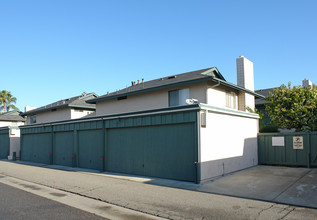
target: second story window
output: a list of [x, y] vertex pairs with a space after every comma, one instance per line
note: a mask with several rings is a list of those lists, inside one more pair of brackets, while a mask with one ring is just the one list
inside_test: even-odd
[[30, 124], [32, 124], [36, 123], [36, 115], [32, 115], [31, 117], [30, 115]]
[[177, 106], [186, 105], [186, 99], [189, 99], [189, 89], [183, 89], [179, 90], [173, 90], [168, 92], [169, 106], [170, 107]]
[[227, 92], [226, 95], [226, 107], [230, 108], [237, 109], [237, 95], [233, 92]]

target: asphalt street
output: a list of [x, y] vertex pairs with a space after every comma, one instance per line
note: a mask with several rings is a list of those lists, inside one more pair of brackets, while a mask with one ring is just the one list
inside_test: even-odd
[[35, 220], [44, 220], [42, 219], [50, 220], [63, 219], [72, 220], [85, 219], [100, 220], [105, 218], [96, 215], [91, 213], [87, 212], [53, 201], [33, 194], [4, 184], [0, 183], [0, 219], [13, 220], [23, 219], [24, 220], [30, 219]]
[[[5, 181], [9, 184], [14, 184], [17, 179], [41, 186], [70, 193], [83, 198], [92, 198], [103, 203], [105, 213], [112, 209], [107, 208], [110, 204], [120, 208], [142, 214], [148, 215], [145, 219], [149, 219], [149, 216], [170, 219], [290, 219], [317, 219], [317, 210], [313, 209], [262, 201], [206, 193], [190, 190], [169, 187], [151, 184], [151, 179], [148, 183], [119, 178], [114, 178], [103, 173], [71, 168], [35, 164], [36, 166], [29, 164], [21, 164], [4, 161], [0, 161], [0, 183]], [[75, 199], [72, 199], [64, 202], [67, 204]], [[124, 219], [132, 219], [127, 217]]]

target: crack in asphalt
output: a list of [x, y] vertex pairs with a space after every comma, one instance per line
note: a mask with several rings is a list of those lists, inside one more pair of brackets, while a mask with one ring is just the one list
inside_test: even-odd
[[[295, 207], [294, 207], [283, 216], [282, 217], [281, 219], [280, 217], [281, 220], [288, 216], [289, 214], [295, 210]], [[285, 210], [285, 209], [284, 208], [284, 210]]]
[[97, 189], [103, 188], [103, 186], [101, 186], [88, 190], [79, 192], [82, 193], [88, 193], [93, 191]]
[[262, 209], [262, 210], [258, 212], [258, 214], [255, 219], [258, 219], [263, 212], [268, 210], [274, 207], [276, 204], [274, 204], [270, 205], [268, 208]]

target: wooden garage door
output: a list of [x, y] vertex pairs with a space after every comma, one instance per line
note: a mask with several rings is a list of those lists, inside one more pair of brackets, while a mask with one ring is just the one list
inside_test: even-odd
[[195, 159], [195, 146], [194, 123], [188, 123], [186, 124], [180, 124], [156, 126], [140, 127], [109, 129], [108, 131], [107, 170], [114, 172], [118, 172], [156, 177], [191, 181], [195, 181], [195, 169], [194, 165]]

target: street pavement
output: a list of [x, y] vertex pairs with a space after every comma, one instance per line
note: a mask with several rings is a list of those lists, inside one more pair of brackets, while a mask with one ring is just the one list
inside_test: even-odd
[[13, 220], [25, 219], [40, 220], [53, 220], [57, 219], [64, 220], [62, 219], [69, 220], [86, 219], [97, 220], [101, 220], [105, 218], [77, 209], [30, 193], [7, 185], [0, 183], [0, 219]]
[[[187, 185], [188, 189], [182, 189], [176, 184], [172, 187], [165, 186], [157, 179], [150, 179], [147, 181], [139, 181], [128, 176], [112, 175], [105, 173], [94, 172], [78, 169], [55, 166], [39, 165], [35, 166], [5, 161], [0, 161], [0, 182], [13, 178], [37, 184], [83, 197], [97, 200], [102, 202], [106, 205], [111, 205], [142, 213], [169, 219], [317, 219], [317, 210], [306, 208], [261, 201], [214, 194], [210, 193], [200, 192], [191, 188], [195, 184], [189, 183], [178, 184], [183, 186]], [[108, 212], [105, 208], [104, 212]]]

